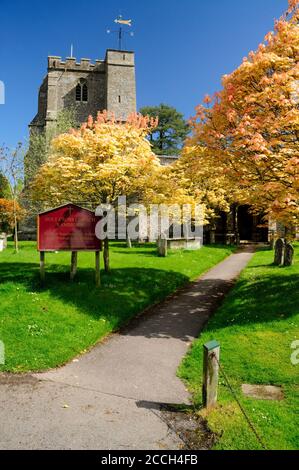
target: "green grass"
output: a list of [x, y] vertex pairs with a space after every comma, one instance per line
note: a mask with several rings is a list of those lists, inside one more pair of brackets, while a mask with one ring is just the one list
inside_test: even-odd
[[[299, 449], [299, 365], [295, 366], [291, 364], [291, 343], [299, 338], [299, 247], [297, 243], [295, 265], [288, 268], [280, 268], [272, 265], [274, 253], [267, 249], [258, 252], [242, 274], [238, 282], [214, 316], [201, 336], [194, 344], [179, 370], [179, 374], [187, 383], [193, 393], [195, 405], [200, 408], [201, 401], [202, 351], [203, 344], [212, 339], [217, 339], [221, 344], [221, 362], [243, 405], [266, 445], [270, 449]], [[208, 422], [212, 430], [218, 434], [216, 449], [259, 449], [260, 445], [246, 423], [221, 376], [220, 376], [219, 399], [218, 406], [207, 415]], [[242, 383], [257, 384], [269, 384], [283, 387], [286, 398], [282, 401], [272, 401], [258, 400], [242, 396], [241, 387]], [[201, 414], [206, 416], [202, 409]]]
[[79, 253], [77, 278], [72, 284], [69, 279], [70, 253], [46, 254], [46, 287], [41, 288], [39, 278], [39, 256], [34, 242], [21, 243], [21, 251], [16, 255], [11, 244], [8, 249], [0, 254], [0, 340], [4, 342], [6, 351], [6, 363], [0, 370], [18, 372], [41, 370], [61, 365], [89, 348], [105, 336], [119, 327], [146, 307], [157, 302], [219, 262], [233, 251], [233, 247], [205, 247], [197, 251], [184, 251], [171, 252], [167, 258], [159, 258], [153, 245], [139, 246], [129, 250], [123, 244], [113, 243], [111, 250], [111, 274], [102, 273], [102, 287], [96, 290], [94, 280], [94, 253]]

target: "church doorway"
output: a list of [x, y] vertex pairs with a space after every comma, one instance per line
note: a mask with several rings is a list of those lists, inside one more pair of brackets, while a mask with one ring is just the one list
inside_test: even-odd
[[253, 215], [250, 211], [250, 206], [239, 206], [238, 211], [238, 228], [239, 236], [241, 241], [262, 242], [268, 242], [268, 228], [263, 219], [262, 215]]
[[253, 218], [252, 214], [249, 213], [249, 207], [247, 206], [240, 206], [238, 209], [238, 229], [239, 235], [241, 240], [253, 241]]

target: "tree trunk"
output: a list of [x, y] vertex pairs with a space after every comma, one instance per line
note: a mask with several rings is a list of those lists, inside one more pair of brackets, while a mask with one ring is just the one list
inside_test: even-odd
[[235, 205], [234, 222], [235, 241], [235, 242], [238, 247], [240, 244], [240, 238], [238, 222], [239, 224], [238, 215], [239, 206], [237, 205]]
[[161, 130], [160, 135], [160, 142], [159, 146], [161, 151], [161, 154], [163, 154], [163, 144], [164, 134]]
[[18, 225], [16, 211], [16, 202], [14, 199], [14, 240], [15, 252], [18, 253], [19, 251], [18, 234]]
[[110, 272], [110, 267], [109, 250], [109, 240], [107, 237], [104, 241], [104, 250], [103, 254], [104, 260], [105, 272], [108, 273]]

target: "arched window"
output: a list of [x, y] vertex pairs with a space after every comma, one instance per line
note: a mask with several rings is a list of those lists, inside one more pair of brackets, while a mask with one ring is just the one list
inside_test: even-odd
[[88, 102], [88, 88], [86, 82], [84, 85], [83, 83], [82, 92], [82, 101], [84, 102]]
[[82, 87], [81, 84], [78, 84], [76, 87], [76, 101], [81, 102], [82, 91]]
[[76, 101], [79, 102], [88, 102], [88, 87], [86, 83], [78, 83], [76, 87]]

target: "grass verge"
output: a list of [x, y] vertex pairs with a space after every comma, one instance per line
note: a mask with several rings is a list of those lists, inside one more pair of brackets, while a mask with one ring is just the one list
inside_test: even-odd
[[41, 288], [39, 278], [39, 256], [36, 250], [36, 244], [31, 242], [23, 242], [19, 254], [14, 253], [11, 243], [6, 251], [0, 253], [0, 339], [5, 345], [5, 364], [0, 366], [0, 371], [21, 372], [43, 370], [61, 365], [86, 350], [148, 306], [161, 300], [181, 286], [198, 276], [222, 260], [232, 252], [234, 248], [221, 246], [205, 247], [197, 251], [172, 251], [167, 258], [157, 258], [155, 245], [142, 245], [128, 250], [124, 244], [112, 243], [111, 250], [111, 262], [112, 270], [109, 275], [102, 273], [102, 287], [96, 290], [94, 282], [94, 253], [78, 253], [78, 273], [75, 282], [71, 283], [69, 279], [70, 253], [46, 254], [46, 287]]
[[[238, 282], [209, 323], [201, 336], [193, 345], [180, 367], [179, 376], [185, 380], [193, 394], [195, 405], [200, 409], [201, 403], [202, 352], [203, 343], [216, 338], [221, 344], [221, 362], [240, 400], [266, 445], [268, 449], [299, 449], [299, 365], [291, 364], [291, 344], [299, 338], [299, 247], [297, 243], [295, 265], [288, 268], [275, 267], [272, 263], [273, 259], [273, 252], [267, 249], [257, 252], [247, 268], [243, 272]], [[222, 377], [220, 375], [219, 405], [207, 415], [209, 426], [219, 436], [215, 448], [230, 450], [259, 449], [260, 445], [249, 428]], [[241, 384], [268, 384], [282, 387], [285, 395], [284, 401], [267, 401], [243, 397], [241, 390]], [[206, 416], [204, 411], [200, 411], [201, 415]]]

